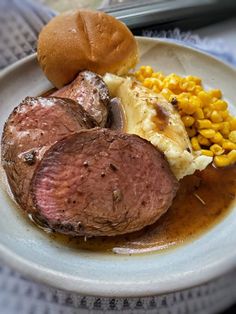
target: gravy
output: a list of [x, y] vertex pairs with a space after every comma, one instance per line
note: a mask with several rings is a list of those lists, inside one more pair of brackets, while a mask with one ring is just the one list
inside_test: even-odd
[[236, 189], [236, 166], [232, 166], [227, 168], [215, 168], [209, 165], [208, 168], [201, 172], [197, 172], [193, 175], [185, 177], [180, 183], [180, 188], [172, 205], [165, 215], [154, 224], [145, 228], [138, 232], [122, 236], [94, 238], [74, 238], [53, 233], [49, 235], [53, 241], [55, 241], [74, 249], [80, 249], [92, 251], [97, 251], [110, 252], [122, 254], [131, 254], [165, 250], [180, 244], [185, 243], [206, 232], [222, 219], [229, 211], [232, 204], [235, 199]]

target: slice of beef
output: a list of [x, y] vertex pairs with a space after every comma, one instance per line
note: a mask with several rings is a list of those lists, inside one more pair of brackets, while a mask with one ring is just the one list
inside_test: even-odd
[[82, 128], [91, 128], [96, 124], [91, 117], [85, 112], [83, 108], [73, 101], [68, 99], [35, 97], [36, 98], [27, 97], [11, 114], [5, 124], [2, 139], [2, 163], [7, 175], [8, 181], [13, 194], [17, 202], [25, 209], [31, 211], [31, 201], [29, 198], [29, 189], [31, 180], [35, 169], [39, 161], [50, 145], [69, 134], [79, 131]]
[[98, 75], [90, 71], [82, 71], [73, 82], [52, 94], [54, 96], [65, 98], [69, 98], [74, 100], [78, 102], [96, 121], [98, 126], [105, 127], [108, 115], [108, 110], [110, 97], [109, 96], [109, 91], [101, 76]]
[[147, 141], [135, 135], [130, 135], [107, 129], [97, 129], [83, 130], [57, 142], [46, 152], [37, 169], [32, 180], [32, 197], [37, 213], [37, 217], [50, 228], [61, 233], [73, 235], [100, 236], [112, 236], [131, 232], [142, 228], [147, 225], [154, 223], [170, 206], [178, 188], [178, 183], [171, 171], [167, 162], [159, 151]]

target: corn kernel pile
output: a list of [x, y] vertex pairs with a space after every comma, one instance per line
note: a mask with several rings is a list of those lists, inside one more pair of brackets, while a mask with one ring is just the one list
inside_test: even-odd
[[207, 91], [203, 89], [200, 78], [193, 76], [181, 77], [174, 73], [164, 76], [162, 72], [154, 72], [150, 66], [142, 66], [134, 74], [135, 78], [139, 81], [146, 87], [151, 89], [155, 92], [160, 93], [177, 108], [188, 133], [192, 147], [194, 151], [201, 151], [201, 154], [214, 157], [214, 164], [218, 167], [223, 167], [236, 163], [236, 117], [231, 116], [228, 110], [228, 105], [226, 101], [222, 100], [222, 95], [220, 89], [215, 89]]

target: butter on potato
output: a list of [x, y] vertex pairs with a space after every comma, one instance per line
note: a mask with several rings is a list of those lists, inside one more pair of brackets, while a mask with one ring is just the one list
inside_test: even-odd
[[108, 87], [112, 97], [120, 97], [126, 118], [125, 132], [138, 135], [143, 138], [151, 142], [157, 148], [163, 152], [168, 161], [173, 172], [178, 180], [195, 172], [195, 170], [203, 170], [212, 161], [212, 157], [201, 155], [192, 151], [191, 145], [186, 130], [178, 112], [163, 96], [152, 91], [130, 77], [125, 78], [110, 74], [106, 74], [103, 78]]

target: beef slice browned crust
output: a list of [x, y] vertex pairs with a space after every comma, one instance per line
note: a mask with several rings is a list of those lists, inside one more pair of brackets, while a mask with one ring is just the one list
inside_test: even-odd
[[118, 131], [96, 128], [89, 130], [82, 130], [63, 139], [51, 146], [42, 159], [35, 172], [31, 185], [32, 198], [37, 211], [37, 215], [47, 226], [56, 231], [75, 236], [79, 235], [92, 236], [112, 236], [131, 232], [141, 229], [145, 226], [154, 223], [170, 206], [178, 188], [178, 183], [171, 171], [167, 162], [163, 156], [155, 147], [145, 140], [135, 135], [122, 134]]
[[11, 114], [5, 124], [2, 137], [2, 163], [6, 173], [11, 190], [17, 202], [26, 210], [30, 212], [33, 211], [31, 200], [29, 196], [30, 184], [33, 174], [38, 163], [41, 159], [45, 151], [54, 143], [58, 140], [83, 128], [89, 128], [94, 127], [95, 123], [91, 117], [85, 112], [83, 108], [73, 101], [54, 97], [49, 98], [37, 97], [27, 97]]
[[92, 116], [97, 123], [98, 126], [105, 127], [108, 115], [109, 103], [110, 100], [109, 91], [101, 76], [98, 75], [90, 71], [81, 71], [73, 82], [57, 91], [52, 95], [59, 97], [72, 99], [76, 101]]

